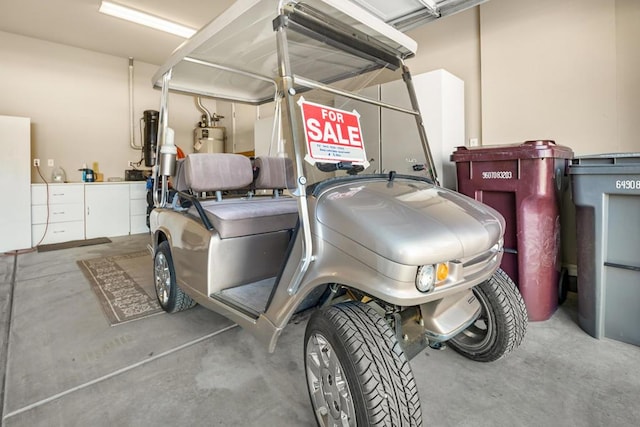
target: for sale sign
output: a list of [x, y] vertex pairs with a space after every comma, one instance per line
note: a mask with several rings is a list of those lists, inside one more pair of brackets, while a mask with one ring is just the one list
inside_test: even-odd
[[302, 96], [298, 102], [302, 110], [303, 124], [307, 149], [305, 160], [312, 164], [319, 162], [329, 163], [348, 162], [368, 167], [369, 163], [366, 156], [359, 119], [360, 115], [355, 110], [349, 112], [306, 101]]

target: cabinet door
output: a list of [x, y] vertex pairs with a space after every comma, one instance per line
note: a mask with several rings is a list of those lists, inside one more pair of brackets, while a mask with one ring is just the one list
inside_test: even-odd
[[255, 106], [246, 104], [218, 101], [216, 104], [216, 112], [225, 117], [218, 122], [218, 126], [225, 127], [225, 144], [224, 151], [228, 153], [245, 153], [254, 151], [254, 125], [257, 118], [257, 109]]
[[79, 221], [63, 222], [44, 224], [44, 223], [32, 225], [33, 246], [40, 244], [49, 244], [65, 242], [75, 240], [83, 240], [85, 236], [84, 233], [84, 221]]
[[3, 206], [0, 215], [0, 253], [7, 251], [27, 248], [31, 247], [30, 170], [30, 118], [0, 116], [0, 148], [2, 152], [0, 159], [0, 180], [3, 184]]
[[254, 151], [254, 124], [256, 120], [256, 107], [252, 105], [233, 103], [233, 131], [234, 135], [233, 152], [236, 153], [244, 153]]
[[[367, 172], [374, 173], [381, 173], [380, 120], [380, 107], [337, 95], [335, 101], [335, 107], [339, 109], [350, 111], [355, 110], [360, 114], [360, 123], [365, 150], [367, 156], [370, 163]], [[363, 96], [376, 100], [380, 100], [380, 85], [376, 85], [360, 90], [358, 93]], [[340, 172], [339, 175], [343, 175], [347, 173]]]
[[84, 221], [84, 203], [71, 203], [69, 204], [52, 204], [48, 206], [46, 205], [34, 205], [31, 207], [32, 219], [32, 224], [39, 224], [54, 223], [63, 222]]
[[150, 232], [147, 226], [146, 216], [147, 210], [147, 194], [146, 183], [142, 182], [143, 183], [130, 183], [130, 234], [146, 233]]
[[218, 126], [221, 126], [225, 128], [225, 139], [224, 152], [228, 153], [232, 153], [234, 145], [233, 130], [233, 110], [231, 102], [221, 101], [216, 101], [216, 113], [224, 117], [219, 121]]
[[[66, 183], [62, 184], [50, 184], [46, 187], [45, 184], [31, 184], [31, 205], [48, 205], [65, 204], [84, 204], [84, 184], [77, 184]], [[48, 189], [48, 196], [47, 193], [47, 187]]]
[[[386, 172], [393, 170], [401, 174], [411, 174], [425, 176], [426, 171], [413, 169], [426, 164], [426, 158], [420, 140], [414, 116], [392, 110], [383, 108], [381, 114], [382, 127], [381, 132], [382, 169]], [[381, 98], [383, 102], [411, 109], [411, 105], [405, 83], [401, 81], [394, 81], [381, 85]]]
[[[457, 146], [461, 146], [465, 144], [464, 99], [464, 82], [460, 79], [444, 70], [437, 70], [413, 76], [413, 82], [440, 185], [452, 189], [456, 189], [456, 166], [449, 158]], [[426, 175], [425, 171], [413, 171], [414, 164], [426, 164], [426, 158], [420, 143], [414, 118], [405, 114], [382, 108], [382, 163], [384, 169], [419, 175]], [[382, 84], [381, 95], [383, 101], [407, 108], [411, 105], [404, 82], [396, 81]]]
[[129, 206], [130, 202], [129, 184], [125, 183], [121, 184], [91, 184], [85, 185], [85, 230], [86, 238], [106, 237], [128, 235], [130, 227], [130, 210]]

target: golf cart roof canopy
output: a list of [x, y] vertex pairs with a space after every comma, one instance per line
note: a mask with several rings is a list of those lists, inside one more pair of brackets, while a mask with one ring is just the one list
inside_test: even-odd
[[[343, 0], [308, 0], [303, 3], [298, 1], [258, 0], [238, 0], [229, 8], [182, 45], [157, 72], [153, 79], [154, 85], [160, 86], [164, 74], [172, 69], [169, 90], [235, 101], [256, 104], [273, 101], [275, 93], [275, 80], [278, 76], [277, 44], [273, 27], [277, 25], [309, 30], [304, 35], [289, 37], [289, 54], [292, 67], [299, 74], [317, 81], [329, 82], [347, 78], [367, 70], [385, 66], [388, 60], [395, 62], [414, 55], [417, 48], [415, 41], [352, 2]], [[359, 42], [354, 51], [366, 46], [374, 46], [365, 57], [356, 57], [343, 51], [343, 43]], [[326, 40], [338, 40], [341, 46], [327, 47]]]
[[479, 3], [484, 0], [400, 0], [391, 2], [384, 0], [239, 0], [178, 48], [153, 77], [153, 86], [160, 87], [165, 73], [172, 71], [168, 90], [196, 95], [252, 104], [260, 104], [272, 101], [276, 93], [275, 81], [278, 76], [277, 43], [273, 27], [280, 26], [294, 29], [288, 32], [288, 46], [291, 65], [296, 74], [318, 82], [330, 83], [384, 67], [394, 69], [400, 66], [403, 60], [416, 54], [417, 43], [399, 30], [408, 28]]
[[407, 31], [418, 26], [467, 9], [489, 0], [395, 0], [391, 1], [387, 0], [351, 0], [400, 31]]

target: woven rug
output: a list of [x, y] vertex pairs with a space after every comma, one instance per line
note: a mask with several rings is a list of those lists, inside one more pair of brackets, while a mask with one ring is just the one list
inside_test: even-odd
[[147, 317], [162, 312], [156, 298], [153, 280], [151, 256], [147, 250], [134, 253], [76, 261], [90, 282], [93, 290], [100, 302], [103, 310], [111, 325], [115, 325]]

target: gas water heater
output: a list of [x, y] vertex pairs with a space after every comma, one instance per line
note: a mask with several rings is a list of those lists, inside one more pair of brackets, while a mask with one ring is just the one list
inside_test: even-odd
[[212, 126], [214, 127], [197, 127], [194, 131], [194, 152], [205, 153], [220, 153], [224, 152], [225, 127]]
[[225, 118], [214, 113], [212, 115], [202, 104], [201, 100], [198, 96], [196, 99], [196, 104], [202, 113], [202, 117], [196, 128], [194, 130], [194, 152], [203, 153], [224, 153], [225, 132], [225, 128], [220, 126], [216, 126], [220, 119]]

